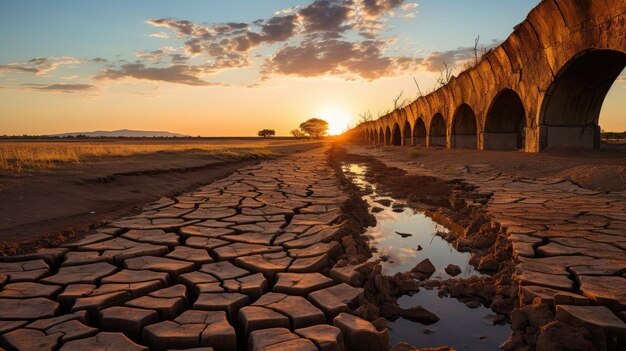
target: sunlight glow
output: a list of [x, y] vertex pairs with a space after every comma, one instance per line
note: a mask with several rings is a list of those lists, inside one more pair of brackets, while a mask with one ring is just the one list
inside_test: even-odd
[[322, 109], [317, 116], [322, 119], [326, 120], [329, 124], [329, 128], [328, 135], [336, 135], [340, 134], [347, 129], [347, 127], [351, 120], [349, 113], [345, 109], [338, 107], [335, 106]]

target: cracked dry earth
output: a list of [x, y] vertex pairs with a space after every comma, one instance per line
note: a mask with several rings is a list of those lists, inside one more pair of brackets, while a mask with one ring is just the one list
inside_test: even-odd
[[343, 250], [338, 240], [342, 215], [340, 207], [347, 199], [322, 148], [244, 168], [230, 176], [173, 199], [165, 198], [149, 206], [140, 214], [113, 222], [80, 240], [65, 244], [62, 248], [43, 249], [34, 254], [1, 258], [0, 267], [0, 350], [153, 350], [174, 349], [221, 350], [357, 350], [386, 348], [388, 337], [387, 330], [378, 331], [371, 323], [350, 314], [363, 295], [362, 287], [349, 285], [349, 275], [331, 274], [330, 268]]
[[502, 347], [506, 350], [519, 350], [525, 346], [545, 350], [550, 350], [565, 345], [566, 349], [597, 349], [626, 350], [626, 251], [626, 192], [595, 191], [583, 188], [568, 179], [523, 178], [508, 174], [495, 174], [487, 164], [476, 164], [449, 166], [444, 171], [421, 168], [418, 161], [408, 162], [386, 157], [380, 151], [350, 146], [349, 153], [371, 156], [390, 166], [401, 168], [411, 174], [424, 174], [451, 179], [461, 179], [478, 187], [480, 192], [491, 196], [485, 207], [492, 219], [505, 227], [512, 244], [515, 267], [514, 279], [518, 284], [519, 307], [511, 312], [513, 335]]
[[[520, 309], [512, 314], [514, 333], [509, 342], [519, 343], [529, 327], [557, 330], [564, 324], [578, 327], [582, 326], [590, 333], [596, 347], [608, 340], [607, 349], [625, 350], [626, 346], [626, 253], [626, 200], [623, 193], [596, 191], [585, 189], [568, 180], [527, 179], [502, 176], [484, 179], [478, 174], [469, 178], [483, 190], [493, 192], [492, 200], [488, 205], [489, 211], [498, 222], [506, 226], [511, 239], [516, 266], [515, 278], [519, 283]], [[533, 334], [526, 342], [530, 344], [541, 342], [542, 332]], [[531, 320], [527, 316], [539, 311], [543, 314], [543, 321]]]

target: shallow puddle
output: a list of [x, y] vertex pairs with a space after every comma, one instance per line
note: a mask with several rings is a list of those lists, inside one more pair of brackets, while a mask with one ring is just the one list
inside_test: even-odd
[[458, 350], [498, 350], [500, 345], [510, 336], [510, 325], [494, 325], [492, 321], [496, 314], [490, 309], [481, 306], [473, 309], [454, 298], [440, 298], [437, 294], [437, 290], [430, 290], [422, 289], [412, 296], [404, 296], [398, 299], [400, 306], [405, 308], [420, 305], [437, 315], [440, 319], [437, 323], [430, 325], [424, 325], [401, 318], [389, 323], [390, 333], [390, 344], [394, 344], [403, 341], [419, 348], [426, 347], [448, 346]]
[[449, 264], [458, 265], [463, 272], [457, 277], [467, 277], [480, 274], [469, 264], [470, 254], [459, 252], [449, 243], [436, 234], [440, 231], [447, 232], [446, 228], [438, 224], [423, 213], [405, 207], [403, 202], [388, 196], [384, 196], [377, 192], [375, 185], [368, 182], [365, 178], [366, 166], [358, 164], [343, 164], [343, 170], [347, 177], [362, 190], [372, 190], [362, 198], [373, 208], [378, 208], [380, 212], [372, 213], [376, 218], [377, 223], [375, 227], [369, 227], [365, 234], [374, 239], [369, 243], [379, 251], [374, 253], [374, 259], [382, 259], [383, 274], [392, 276], [396, 273], [409, 271], [417, 264], [428, 257], [437, 270], [431, 278], [450, 278], [443, 269]]
[[[355, 163], [343, 163], [342, 168], [345, 175], [362, 190], [370, 190], [361, 198], [368, 203], [377, 222], [376, 226], [367, 228], [364, 234], [372, 238], [370, 245], [377, 249], [373, 259], [382, 259], [383, 274], [388, 275], [409, 271], [427, 257], [437, 269], [430, 279], [447, 279], [451, 277], [444, 270], [450, 263], [459, 266], [462, 272], [456, 277], [469, 277], [473, 275], [480, 275], [469, 262], [470, 254], [457, 251], [452, 245], [436, 234], [448, 230], [424, 214], [405, 207], [403, 202], [392, 197], [382, 195], [377, 191], [376, 186], [365, 179], [367, 165]], [[407, 308], [420, 305], [439, 316], [440, 321], [428, 326], [401, 318], [390, 324], [390, 333], [392, 345], [401, 341], [407, 342], [417, 347], [426, 347], [449, 346], [461, 350], [497, 350], [499, 345], [509, 337], [511, 328], [507, 325], [493, 325], [492, 320], [496, 313], [482, 306], [472, 309], [455, 299], [438, 297], [437, 290], [423, 290], [412, 296], [404, 296], [399, 299], [400, 306]]]

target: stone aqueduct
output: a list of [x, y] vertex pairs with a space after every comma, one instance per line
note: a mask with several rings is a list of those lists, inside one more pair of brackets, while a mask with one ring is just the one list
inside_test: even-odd
[[626, 65], [626, 0], [542, 0], [502, 44], [483, 56], [476, 66], [459, 74], [439, 89], [373, 121], [362, 123], [346, 133], [352, 139], [376, 144], [393, 145], [412, 145], [456, 147], [484, 149], [520, 149], [529, 152], [537, 152], [549, 147], [562, 146], [598, 147], [600, 138], [599, 115], [605, 96]]

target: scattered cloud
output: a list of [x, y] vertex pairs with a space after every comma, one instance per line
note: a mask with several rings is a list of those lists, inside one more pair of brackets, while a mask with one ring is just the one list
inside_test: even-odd
[[327, 32], [331, 36], [338, 36], [338, 34], [352, 27], [346, 23], [349, 17], [352, 2], [345, 1], [343, 2], [332, 0], [317, 0], [297, 12], [303, 25], [305, 33]]
[[40, 70], [34, 67], [28, 67], [17, 64], [3, 64], [5, 65], [0, 65], [0, 72], [6, 71], [10, 71], [28, 73], [38, 73], [39, 71]]
[[325, 75], [334, 75], [349, 79], [359, 78], [371, 80], [386, 76], [394, 75], [399, 71], [406, 70], [422, 60], [405, 57], [390, 57], [382, 55], [387, 42], [382, 41], [368, 40], [357, 43], [343, 40], [331, 39], [307, 41], [296, 46], [288, 46], [281, 49], [265, 62], [263, 69], [263, 75], [265, 79], [273, 74], [293, 75], [303, 77], [311, 77]]
[[265, 42], [269, 43], [285, 41], [292, 37], [296, 33], [297, 15], [288, 15], [286, 16], [279, 16], [273, 17], [266, 21], [261, 26], [261, 35], [260, 39]]
[[169, 34], [165, 32], [156, 32], [158, 33], [153, 33], [146, 35], [147, 37], [156, 38], [165, 39], [169, 38]]
[[274, 13], [275, 16], [286, 15], [290, 14], [294, 12], [300, 8], [302, 6], [297, 5], [295, 6], [284, 9], [276, 11]]
[[212, 83], [202, 80], [199, 76], [204, 72], [201, 67], [188, 65], [174, 65], [162, 68], [158, 67], [148, 67], [141, 63], [134, 63], [132, 64], [124, 64], [118, 69], [109, 68], [104, 70], [93, 78], [97, 80], [121, 80], [132, 79], [175, 83], [194, 86], [201, 86], [216, 85]]
[[[201, 58], [206, 62], [196, 67], [206, 74], [216, 73], [227, 69], [250, 67], [252, 58], [257, 59], [258, 55], [251, 52], [257, 47], [276, 43], [281, 44], [262, 64], [262, 79], [268, 79], [275, 74], [294, 75], [304, 77], [323, 75], [334, 75], [349, 79], [372, 79], [396, 74], [403, 70], [415, 69], [416, 57], [387, 56], [385, 52], [392, 41], [381, 37], [381, 33], [385, 26], [385, 16], [395, 16], [394, 10], [405, 14], [416, 10], [418, 4], [404, 0], [315, 0], [304, 6], [296, 6], [276, 11], [272, 17], [248, 23], [235, 22], [207, 25], [195, 23], [189, 20], [170, 18], [149, 19], [146, 23], [174, 31], [176, 37], [183, 40], [184, 53], [178, 53], [180, 57], [170, 56], [172, 64], [186, 63], [193, 58]], [[156, 51], [140, 53], [140, 60], [160, 63], [165, 53]], [[351, 33], [360, 34], [364, 39], [355, 40]]]
[[46, 85], [47, 84], [23, 84], [28, 90], [45, 92], [66, 93], [78, 93], [93, 92], [99, 89], [95, 86], [90, 84], [86, 84], [74, 83], [72, 84], [58, 83]]
[[169, 55], [170, 57], [171, 62], [174, 63], [179, 64], [187, 62], [190, 58], [187, 56], [181, 54], [175, 53]]
[[208, 34], [206, 27], [194, 24], [193, 22], [186, 20], [178, 20], [171, 18], [165, 18], [161, 19], [151, 19], [146, 22], [156, 27], [163, 27], [175, 30], [178, 36], [181, 37], [193, 35], [196, 36], [203, 36]]
[[[450, 59], [450, 64], [465, 59], [466, 51], [434, 53], [427, 60], [406, 56], [390, 55], [388, 51], [396, 39], [384, 37], [382, 33], [391, 17], [410, 17], [417, 10], [417, 3], [406, 0], [311, 0], [307, 5], [291, 7], [276, 11], [272, 16], [248, 23], [236, 22], [205, 24], [170, 17], [149, 19], [145, 23], [164, 30], [146, 34], [147, 37], [164, 39], [175, 38], [181, 43], [176, 48], [165, 46], [155, 50], [139, 50], [135, 52], [136, 60], [125, 60], [119, 57], [111, 61], [99, 56], [84, 62], [103, 64], [101, 70], [91, 78], [98, 81], [141, 80], [199, 86], [216, 85], [206, 80], [206, 76], [230, 69], [246, 68], [259, 64], [263, 81], [275, 75], [287, 75], [303, 77], [330, 75], [349, 80], [361, 79], [372, 80], [382, 77], [396, 75], [422, 67], [432, 71], [439, 71], [438, 61]], [[39, 57], [27, 61], [0, 65], [0, 73], [7, 71], [43, 75], [53, 71], [61, 65], [83, 63], [80, 59], [72, 57], [51, 58]], [[89, 87], [54, 84], [30, 88], [40, 90], [72, 92]], [[259, 47], [271, 49], [271, 53], [255, 51]]]
[[369, 16], [375, 18], [379, 17], [382, 14], [388, 12], [397, 8], [401, 6], [405, 3], [405, 0], [362, 0], [361, 2], [363, 6], [364, 12]]
[[9, 63], [0, 65], [0, 72], [6, 71], [10, 71], [24, 73], [32, 73], [38, 75], [43, 75], [55, 70], [62, 65], [79, 64], [83, 62], [77, 58], [71, 57], [52, 58], [40, 57], [36, 57], [22, 63]]
[[415, 18], [418, 12], [418, 4], [416, 3], [404, 3], [404, 4], [400, 6], [402, 12], [400, 15], [401, 18], [410, 19]]
[[142, 61], [146, 61], [161, 62], [161, 61], [167, 54], [166, 50], [160, 49], [156, 49], [158, 50], [150, 51], [139, 51], [135, 53], [136, 57]]

